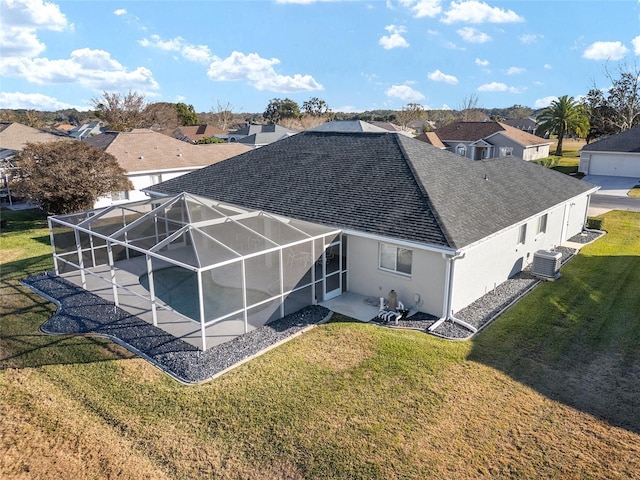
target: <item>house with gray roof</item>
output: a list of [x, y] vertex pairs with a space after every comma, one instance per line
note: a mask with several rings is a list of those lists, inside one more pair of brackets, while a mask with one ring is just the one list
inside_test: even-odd
[[446, 146], [448, 150], [461, 156], [476, 160], [487, 158], [512, 155], [528, 161], [540, 159], [549, 156], [549, 148], [552, 142], [501, 122], [488, 121], [484, 122], [465, 122], [459, 121], [444, 126], [434, 131]]
[[538, 125], [537, 121], [534, 118], [528, 117], [527, 118], [523, 118], [505, 119], [502, 123], [507, 125], [518, 129], [531, 134], [535, 135]]
[[241, 128], [228, 134], [228, 140], [231, 144], [237, 142], [250, 147], [255, 148], [261, 147], [296, 134], [299, 132], [274, 124], [249, 124]]
[[[598, 187], [515, 157], [483, 159], [474, 162], [420, 141], [399, 134], [308, 131], [144, 189], [154, 199], [186, 194], [252, 211], [261, 211], [285, 220], [300, 221], [340, 233], [331, 244], [318, 244], [308, 265], [309, 273], [301, 278], [292, 292], [304, 292], [302, 304], [321, 302], [348, 291], [369, 297], [379, 297], [394, 289], [405, 306], [445, 319], [454, 319], [456, 313], [532, 263], [535, 251], [552, 249], [583, 230], [590, 198]], [[334, 263], [317, 262], [330, 253]]]
[[624, 132], [604, 138], [583, 147], [580, 153], [579, 171], [585, 174], [595, 175], [618, 176], [640, 178], [640, 126], [636, 126]]

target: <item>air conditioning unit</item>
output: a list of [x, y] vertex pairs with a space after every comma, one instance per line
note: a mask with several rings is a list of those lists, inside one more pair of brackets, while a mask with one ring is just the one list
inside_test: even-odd
[[558, 252], [540, 250], [534, 253], [531, 273], [534, 275], [545, 279], [552, 280], [558, 279], [561, 276], [559, 272], [561, 264], [562, 253]]

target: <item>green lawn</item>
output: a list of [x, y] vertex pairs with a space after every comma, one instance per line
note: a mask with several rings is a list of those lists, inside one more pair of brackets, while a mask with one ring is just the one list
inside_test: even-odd
[[290, 478], [632, 478], [640, 476], [640, 259], [640, 214], [613, 212], [606, 215], [606, 234], [563, 268], [560, 281], [544, 283], [471, 342], [450, 342], [417, 332], [392, 330], [347, 320], [320, 326], [211, 382], [198, 386], [183, 386], [108, 340], [84, 337], [49, 337], [37, 330], [54, 308], [18, 284], [24, 276], [51, 268], [47, 232], [38, 216], [2, 212], [10, 227], [0, 235], [2, 298], [0, 328], [0, 477], [5, 478]]

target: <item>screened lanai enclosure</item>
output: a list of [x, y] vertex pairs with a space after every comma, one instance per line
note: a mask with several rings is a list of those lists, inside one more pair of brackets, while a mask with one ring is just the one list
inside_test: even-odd
[[310, 305], [339, 295], [346, 287], [346, 250], [339, 230], [221, 203], [205, 198], [184, 193], [173, 197], [157, 198], [72, 214], [49, 217], [49, 221], [56, 273], [175, 336], [183, 339], [203, 350], [229, 340]]

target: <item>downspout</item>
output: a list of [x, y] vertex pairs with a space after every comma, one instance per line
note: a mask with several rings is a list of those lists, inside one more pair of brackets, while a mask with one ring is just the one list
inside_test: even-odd
[[433, 331], [446, 321], [451, 321], [460, 325], [474, 333], [477, 333], [477, 328], [455, 317], [451, 308], [453, 295], [454, 275], [454, 265], [456, 260], [464, 258], [465, 254], [466, 253], [457, 251], [455, 255], [451, 256], [442, 255], [447, 259], [447, 266], [445, 280], [446, 288], [443, 303], [443, 316], [427, 329]]

